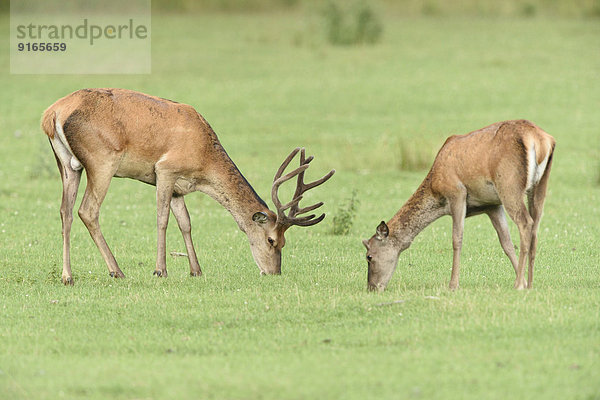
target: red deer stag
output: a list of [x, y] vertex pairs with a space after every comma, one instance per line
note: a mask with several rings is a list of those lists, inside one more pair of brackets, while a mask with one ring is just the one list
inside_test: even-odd
[[[465, 217], [484, 213], [488, 215], [498, 235], [502, 247], [516, 271], [515, 289], [532, 288], [534, 263], [537, 245], [537, 233], [542, 213], [555, 143], [554, 138], [527, 120], [499, 122], [468, 134], [451, 136], [440, 149], [427, 176], [416, 191], [387, 224], [382, 220], [371, 239], [362, 241], [367, 250], [369, 290], [384, 290], [392, 276], [398, 262], [399, 254], [410, 246], [413, 240], [424, 228], [437, 219], [448, 214], [452, 216], [453, 265], [449, 287], [456, 290], [459, 285], [459, 267]], [[518, 227], [520, 235], [520, 249], [518, 261], [512, 244], [504, 211], [505, 210]], [[527, 284], [525, 280], [524, 268], [529, 256]], [[525, 194], [528, 199], [529, 211], [524, 202]]]
[[[70, 231], [73, 218], [72, 213], [83, 168], [87, 175], [87, 186], [78, 212], [102, 256], [112, 277], [124, 277], [102, 234], [99, 225], [99, 211], [113, 176], [131, 178], [156, 186], [157, 214], [157, 254], [155, 276], [167, 277], [165, 237], [170, 208], [176, 219], [183, 236], [189, 259], [191, 276], [200, 276], [201, 271], [192, 241], [190, 219], [183, 196], [193, 191], [201, 191], [212, 197], [230, 212], [241, 230], [247, 234], [254, 259], [262, 274], [279, 274], [281, 270], [281, 250], [285, 244], [284, 232], [292, 225], [311, 226], [323, 220], [324, 215], [297, 216], [320, 207], [323, 203], [303, 208], [297, 207], [304, 192], [327, 181], [334, 174], [334, 170], [315, 182], [304, 184], [304, 173], [313, 157], [306, 158], [302, 148], [299, 167], [284, 176], [284, 171], [300, 149], [295, 149], [285, 160], [277, 172], [273, 185], [272, 195], [278, 214], [271, 211], [246, 180], [223, 148], [213, 130], [203, 117], [191, 106], [124, 89], [82, 89], [58, 100], [44, 112], [41, 126], [49, 139], [57, 161], [63, 185], [61, 209], [63, 244], [63, 265], [62, 280], [64, 284], [73, 284], [70, 260]], [[282, 182], [297, 177], [297, 186], [293, 199], [283, 206], [277, 197], [277, 191]]]

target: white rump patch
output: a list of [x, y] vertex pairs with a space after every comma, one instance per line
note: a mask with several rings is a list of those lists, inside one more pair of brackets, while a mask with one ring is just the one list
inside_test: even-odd
[[52, 139], [50, 139], [52, 146], [60, 161], [63, 166], [69, 165], [73, 170], [77, 171], [82, 169], [83, 167], [79, 160], [75, 156], [70, 146], [67, 141], [63, 131], [62, 126], [56, 117], [55, 128], [55, 133], [56, 133]]
[[548, 152], [546, 156], [539, 165], [537, 162], [537, 157], [536, 153], [535, 144], [533, 144], [529, 149], [527, 153], [528, 164], [527, 177], [527, 184], [526, 189], [527, 191], [531, 190], [534, 186], [538, 184], [545, 170], [550, 156], [550, 152]]

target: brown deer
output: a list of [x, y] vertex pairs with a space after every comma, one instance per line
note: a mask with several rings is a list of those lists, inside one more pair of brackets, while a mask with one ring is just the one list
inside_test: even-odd
[[[534, 263], [537, 245], [537, 233], [542, 213], [555, 143], [554, 138], [527, 120], [499, 122], [468, 134], [451, 136], [440, 149], [427, 176], [416, 191], [387, 224], [382, 220], [371, 239], [362, 241], [367, 250], [369, 290], [384, 290], [392, 276], [398, 262], [399, 254], [410, 246], [414, 238], [427, 226], [440, 217], [448, 214], [452, 216], [453, 265], [449, 287], [456, 290], [459, 285], [459, 267], [465, 217], [484, 213], [488, 215], [498, 235], [502, 247], [516, 271], [515, 289], [532, 288]], [[510, 236], [504, 210], [517, 225], [520, 235], [520, 249], [518, 262]], [[529, 256], [527, 284], [524, 275], [524, 268]], [[527, 195], [529, 209], [525, 206], [524, 199]]]
[[[306, 191], [325, 182], [335, 173], [334, 169], [317, 181], [305, 185], [303, 176], [313, 157], [305, 158], [304, 149], [294, 149], [278, 170], [273, 183], [272, 198], [277, 209], [277, 214], [271, 211], [250, 185], [227, 154], [210, 125], [192, 106], [124, 89], [82, 89], [58, 100], [44, 112], [41, 125], [49, 139], [57, 161], [63, 185], [61, 209], [63, 244], [63, 265], [62, 280], [64, 284], [73, 284], [70, 260], [70, 232], [73, 218], [72, 213], [83, 168], [87, 175], [87, 186], [78, 212], [100, 252], [112, 277], [124, 277], [102, 234], [99, 225], [99, 211], [113, 177], [127, 177], [156, 186], [157, 216], [157, 254], [155, 275], [166, 278], [166, 232], [170, 207], [181, 230], [187, 251], [192, 276], [202, 275], [192, 241], [190, 219], [183, 196], [193, 191], [201, 191], [212, 197], [230, 212], [240, 228], [248, 237], [252, 254], [262, 274], [281, 274], [281, 251], [285, 244], [284, 232], [292, 225], [309, 226], [319, 223], [325, 216], [299, 215], [320, 207], [323, 202], [301, 209], [298, 205]], [[282, 206], [277, 194], [280, 184], [297, 177], [297, 186], [293, 199]], [[282, 174], [300, 150], [300, 166], [288, 174]]]

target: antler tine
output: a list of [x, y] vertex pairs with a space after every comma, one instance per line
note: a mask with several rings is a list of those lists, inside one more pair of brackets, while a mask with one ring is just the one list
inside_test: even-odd
[[300, 150], [299, 146], [293, 150], [287, 157], [283, 162], [277, 171], [275, 175], [274, 180], [275, 181], [280, 177], [291, 161]]
[[282, 206], [281, 207], [280, 209], [283, 211], [291, 207], [297, 206], [300, 201], [302, 200], [302, 196], [300, 196], [296, 198]]
[[304, 226], [310, 226], [315, 224], [319, 222], [324, 219], [325, 215], [326, 214], [323, 214], [316, 219], [315, 218], [316, 214], [310, 214], [312, 215], [288, 219], [291, 221], [293, 225]]
[[297, 208], [296, 215], [302, 214], [307, 212], [312, 211], [320, 207], [325, 203], [322, 202], [320, 202], [313, 205], [306, 207], [298, 209]]
[[[298, 221], [300, 222], [294, 221], [295, 226], [296, 225], [305, 227], [307, 226], [311, 226], [316, 224], [320, 222], [325, 218], [325, 214], [323, 213], [322, 215], [315, 219], [311, 219], [304, 221]], [[314, 218], [314, 215], [312, 215], [310, 216]]]
[[[297, 180], [296, 189], [294, 193], [293, 198], [294, 199], [301, 197], [303, 191], [303, 187], [304, 171], [298, 174]], [[305, 148], [303, 147], [300, 152], [300, 166], [307, 165], [311, 162], [314, 157], [312, 156], [309, 157], [308, 162], [305, 158]], [[290, 218], [297, 214], [298, 206], [297, 202], [295, 206], [291, 207], [290, 212]]]
[[[302, 194], [303, 181], [304, 177], [304, 172], [303, 172], [298, 175], [297, 180], [297, 184], [295, 192], [293, 198], [295, 198]], [[300, 155], [300, 166], [307, 165], [315, 158], [313, 156], [309, 156], [308, 160], [305, 157], [305, 148], [301, 148]]]
[[335, 173], [335, 169], [333, 170], [332, 170], [327, 174], [321, 178], [310, 183], [306, 184], [304, 184], [304, 191], [311, 189], [327, 181]]
[[281, 185], [285, 181], [289, 180], [295, 176], [303, 173], [309, 166], [307, 165], [302, 165], [294, 170], [279, 178], [275, 180], [274, 181], [273, 185], [277, 185], [277, 186]]

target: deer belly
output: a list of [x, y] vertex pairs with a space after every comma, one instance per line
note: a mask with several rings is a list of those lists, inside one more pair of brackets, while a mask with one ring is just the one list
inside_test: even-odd
[[155, 185], [156, 183], [156, 175], [154, 169], [154, 165], [151, 163], [145, 162], [141, 160], [136, 160], [125, 155], [121, 161], [114, 176], [119, 177], [135, 179], [148, 184]]
[[489, 181], [473, 187], [467, 187], [467, 206], [478, 206], [491, 205], [502, 204], [500, 199], [493, 183]]

